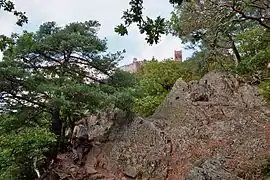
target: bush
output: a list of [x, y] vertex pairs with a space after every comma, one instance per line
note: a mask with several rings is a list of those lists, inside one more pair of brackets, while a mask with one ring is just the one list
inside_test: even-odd
[[[55, 135], [50, 132], [47, 128], [41, 127], [22, 127], [18, 129], [10, 131], [8, 133], [4, 133], [3, 125], [2, 121], [8, 121], [12, 119], [15, 120], [15, 118], [1, 115], [1, 123], [0, 130], [1, 134], [0, 139], [0, 179], [6, 180], [11, 179], [24, 179], [27, 177], [35, 177], [34, 171], [33, 167], [34, 159], [37, 158], [39, 164], [45, 161], [44, 153], [48, 152], [50, 147], [52, 147], [56, 141]], [[12, 126], [12, 124], [9, 125]]]
[[148, 116], [154, 113], [155, 109], [161, 104], [166, 96], [173, 86], [177, 79], [181, 77], [184, 80], [188, 82], [189, 81], [202, 78], [200, 73], [198, 61], [192, 60], [188, 60], [184, 62], [180, 63], [176, 61], [169, 60], [165, 60], [160, 62], [154, 59], [154, 60], [146, 62], [138, 72], [139, 84], [137, 88], [137, 91], [141, 92], [140, 96], [134, 99], [133, 109], [136, 114], [142, 116]]

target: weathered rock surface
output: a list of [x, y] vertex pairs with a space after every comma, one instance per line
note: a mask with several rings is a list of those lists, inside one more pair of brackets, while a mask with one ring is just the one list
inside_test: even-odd
[[199, 180], [260, 179], [260, 166], [264, 158], [270, 154], [270, 110], [268, 105], [259, 94], [256, 88], [242, 82], [233, 76], [218, 72], [210, 72], [199, 81], [195, 81], [186, 83], [180, 79], [178, 80], [165, 100], [151, 117], [147, 118], [136, 118], [128, 124], [120, 125], [114, 120], [105, 119], [98, 124], [92, 123], [92, 137], [101, 136], [106, 136], [105, 141], [98, 145], [94, 145], [87, 158], [85, 169], [89, 168], [92, 174], [88, 173], [89, 179], [112, 179], [144, 179], [167, 180]]

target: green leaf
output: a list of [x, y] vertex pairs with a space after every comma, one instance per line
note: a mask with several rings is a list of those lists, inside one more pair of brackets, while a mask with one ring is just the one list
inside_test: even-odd
[[115, 32], [122, 36], [127, 35], [128, 35], [128, 32], [126, 27], [122, 24], [118, 25], [115, 29]]

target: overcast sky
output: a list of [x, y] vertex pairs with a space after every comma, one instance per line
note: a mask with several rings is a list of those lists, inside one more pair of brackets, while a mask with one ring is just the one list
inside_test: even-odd
[[[99, 34], [101, 38], [106, 37], [108, 40], [108, 51], [113, 52], [125, 49], [126, 51], [124, 60], [119, 64], [127, 64], [131, 62], [133, 58], [137, 58], [138, 60], [155, 58], [162, 59], [173, 57], [174, 50], [183, 50], [183, 58], [190, 56], [192, 52], [184, 49], [179, 38], [170, 36], [164, 36], [159, 44], [151, 46], [148, 45], [144, 39], [145, 37], [139, 33], [135, 26], [131, 27], [129, 30], [129, 35], [124, 37], [117, 35], [114, 31], [114, 27], [122, 22], [121, 17], [123, 11], [127, 9], [129, 0], [45, 0], [16, 0], [15, 3], [17, 9], [26, 12], [29, 19], [29, 23], [21, 28], [15, 25], [16, 20], [17, 19], [5, 12], [0, 11], [0, 34], [10, 35], [11, 32], [20, 32], [24, 29], [31, 31], [36, 31], [41, 23], [49, 21], [56, 21], [57, 24], [62, 25], [76, 21], [97, 20], [101, 23], [101, 28]], [[172, 10], [172, 7], [167, 0], [158, 1], [156, 0], [145, 0], [145, 14], [153, 18], [159, 15], [163, 17], [169, 17]]]

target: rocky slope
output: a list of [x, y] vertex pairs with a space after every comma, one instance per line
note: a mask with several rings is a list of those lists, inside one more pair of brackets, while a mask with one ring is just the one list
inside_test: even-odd
[[56, 174], [62, 171], [61, 179], [144, 179], [167, 180], [204, 180], [261, 179], [260, 171], [263, 160], [270, 154], [270, 110], [268, 105], [259, 94], [256, 88], [242, 82], [238, 78], [219, 72], [210, 72], [199, 81], [186, 83], [180, 79], [178, 80], [165, 100], [150, 118], [136, 118], [129, 123], [119, 116], [108, 115], [89, 121], [89, 127], [91, 127], [92, 138], [100, 142], [93, 146], [87, 158], [86, 166], [79, 168], [72, 165], [67, 156], [58, 162]]

